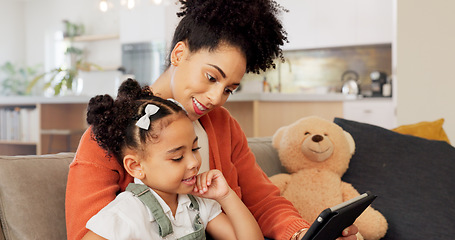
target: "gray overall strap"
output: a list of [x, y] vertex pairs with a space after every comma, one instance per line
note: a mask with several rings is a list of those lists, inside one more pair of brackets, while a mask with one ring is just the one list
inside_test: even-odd
[[193, 221], [193, 226], [194, 232], [184, 236], [178, 239], [179, 240], [204, 240], [206, 239], [204, 226], [200, 218], [199, 211], [199, 205], [197, 201], [194, 196], [193, 196], [189, 194], [187, 195], [191, 201], [190, 209], [196, 210], [198, 212], [197, 213]]
[[193, 195], [188, 194], [187, 196], [188, 196], [191, 202], [190, 208], [199, 211], [199, 205], [196, 199]]
[[173, 232], [172, 224], [169, 219], [165, 214], [159, 202], [151, 192], [148, 186], [141, 184], [137, 184], [131, 183], [127, 186], [126, 190], [132, 192], [134, 196], [138, 197], [150, 210], [152, 214], [159, 226], [159, 233], [161, 237], [165, 237]]

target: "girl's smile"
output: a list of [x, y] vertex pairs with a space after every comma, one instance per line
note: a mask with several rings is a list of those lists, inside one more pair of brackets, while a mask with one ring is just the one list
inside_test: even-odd
[[196, 181], [196, 177], [195, 175], [189, 178], [185, 179], [182, 180], [183, 183], [193, 187], [195, 185]]

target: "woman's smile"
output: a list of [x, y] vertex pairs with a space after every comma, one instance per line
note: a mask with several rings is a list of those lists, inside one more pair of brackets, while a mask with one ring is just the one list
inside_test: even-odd
[[203, 115], [205, 111], [206, 111], [209, 109], [194, 98], [192, 98], [193, 103], [193, 107], [196, 113], [197, 114], [199, 115]]

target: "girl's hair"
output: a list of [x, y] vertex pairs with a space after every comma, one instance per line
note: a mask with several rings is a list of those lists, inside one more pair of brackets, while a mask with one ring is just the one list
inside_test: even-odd
[[[124, 153], [126, 148], [135, 150], [139, 152], [145, 149], [143, 147], [146, 141], [158, 139], [160, 130], [167, 126], [180, 115], [185, 117], [186, 113], [182, 108], [172, 101], [163, 99], [154, 95], [148, 86], [142, 88], [136, 80], [130, 79], [126, 79], [119, 88], [117, 97], [115, 100], [109, 95], [98, 95], [90, 99], [87, 112], [87, 122], [91, 125], [92, 131], [92, 136], [97, 142], [99, 146], [106, 150], [108, 155], [113, 155], [122, 164]], [[138, 119], [145, 115], [145, 109], [148, 104], [152, 104], [159, 107], [158, 112], [150, 116], [150, 125], [148, 131], [136, 126]]]
[[[244, 53], [247, 61], [246, 72], [260, 73], [260, 69], [264, 71], [271, 67], [275, 67], [273, 60], [279, 56], [283, 62], [283, 57], [281, 47], [287, 40], [287, 35], [277, 15], [286, 10], [273, 0], [179, 0], [182, 5], [181, 12], [177, 13], [177, 17], [183, 17], [176, 28], [172, 42], [171, 49], [180, 41], [184, 41], [188, 44], [190, 51], [195, 52], [202, 49], [216, 50], [219, 45], [223, 43], [237, 47]], [[170, 66], [170, 53], [167, 65]]]

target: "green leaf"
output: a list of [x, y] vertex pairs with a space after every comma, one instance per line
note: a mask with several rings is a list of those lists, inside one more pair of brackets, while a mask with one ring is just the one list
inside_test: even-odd
[[44, 77], [47, 73], [43, 73], [39, 75], [34, 78], [33, 79], [28, 85], [26, 89], [26, 92], [29, 93], [31, 92], [32, 88], [36, 85], [38, 81]]
[[54, 94], [55, 96], [59, 95], [62, 87], [63, 82], [59, 82], [54, 88]]

